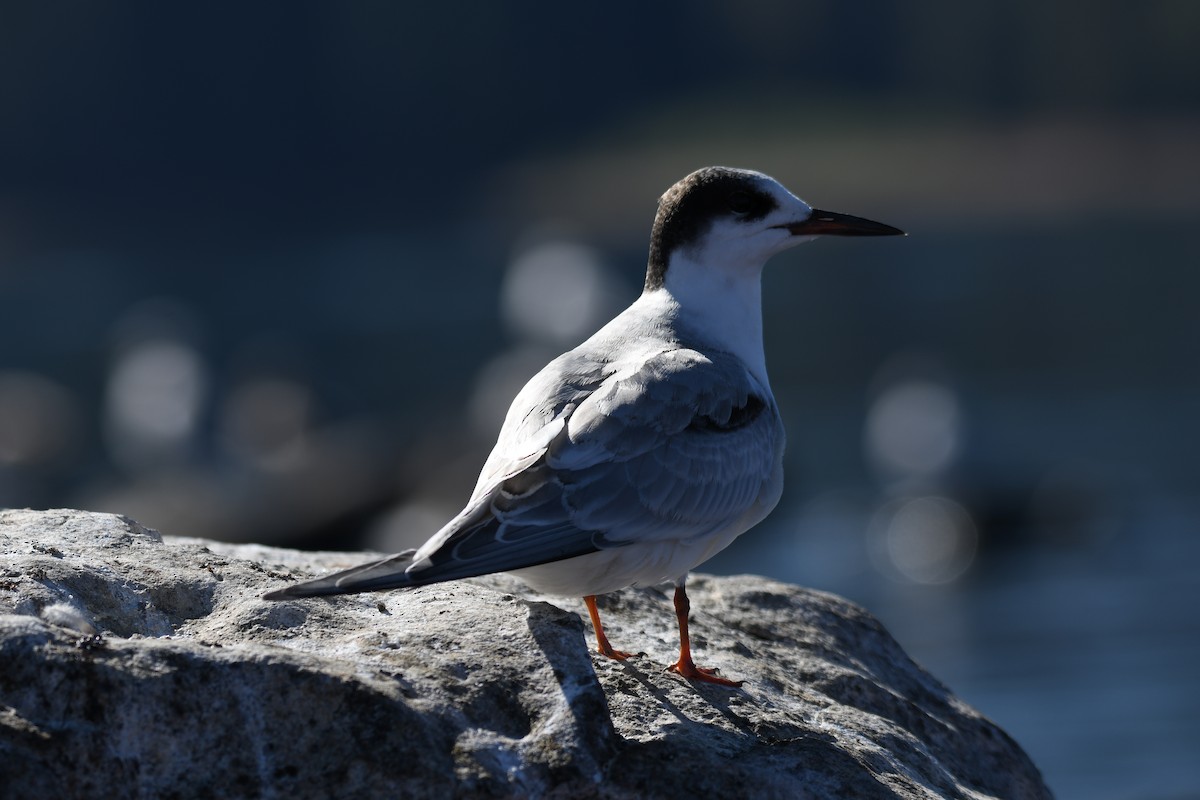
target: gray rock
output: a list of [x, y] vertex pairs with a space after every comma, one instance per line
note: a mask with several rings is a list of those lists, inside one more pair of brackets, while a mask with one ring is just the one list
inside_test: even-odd
[[670, 598], [666, 592], [628, 590], [606, 598], [602, 606], [614, 645], [646, 654], [621, 664], [590, 653], [577, 601], [536, 597], [506, 575], [393, 593], [270, 603], [260, 593], [298, 578], [360, 562], [364, 554], [303, 552], [162, 536], [121, 516], [65, 511], [0, 511], [0, 783], [5, 797], [677, 797], [690, 795], [807, 798], [1050, 798], [1036, 767], [1008, 736], [914, 664], [870, 614], [840, 598], [759, 578], [695, 576], [690, 584], [697, 662], [746, 681], [741, 690], [690, 683], [662, 668], [674, 659], [677, 640]]

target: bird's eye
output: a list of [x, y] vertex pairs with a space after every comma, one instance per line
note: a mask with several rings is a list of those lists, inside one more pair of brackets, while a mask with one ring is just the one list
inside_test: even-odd
[[734, 214], [741, 215], [749, 213], [754, 208], [754, 199], [748, 192], [742, 191], [736, 191], [729, 195], [727, 202], [729, 208]]

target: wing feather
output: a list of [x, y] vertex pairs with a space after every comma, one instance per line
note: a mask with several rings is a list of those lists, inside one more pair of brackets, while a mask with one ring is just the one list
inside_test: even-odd
[[414, 553], [377, 562], [283, 590], [275, 595], [298, 596], [412, 586], [528, 567], [642, 541], [676, 539], [685, 541], [730, 527], [760, 503], [779, 468], [783, 445], [782, 425], [770, 391], [755, 380], [736, 357], [722, 353], [704, 354], [669, 344], [619, 363], [592, 359], [573, 351], [548, 364], [518, 395], [466, 509]]

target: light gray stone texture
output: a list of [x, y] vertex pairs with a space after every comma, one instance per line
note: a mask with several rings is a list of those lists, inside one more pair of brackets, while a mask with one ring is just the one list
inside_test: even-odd
[[313, 553], [164, 536], [123, 517], [77, 511], [0, 511], [0, 793], [5, 797], [279, 797], [815, 798], [1049, 798], [1039, 772], [1013, 740], [912, 662], [875, 619], [844, 599], [760, 578], [695, 576], [689, 584], [696, 662], [746, 681], [741, 689], [693, 684], [663, 669], [676, 655], [677, 636], [669, 591], [625, 590], [601, 601], [613, 645], [645, 654], [621, 664], [592, 654], [579, 600], [538, 597], [505, 575], [399, 592], [279, 602], [262, 601], [260, 594], [290, 581], [364, 561], [362, 553]]

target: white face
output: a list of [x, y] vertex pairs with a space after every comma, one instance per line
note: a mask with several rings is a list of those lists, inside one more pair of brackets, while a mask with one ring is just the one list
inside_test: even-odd
[[756, 275], [772, 255], [821, 235], [858, 236], [903, 235], [901, 230], [873, 221], [834, 212], [815, 210], [768, 176], [754, 171], [708, 166], [680, 180], [661, 197], [652, 234], [645, 289], [650, 290], [662, 286], [679, 264], [686, 263], [688, 273], [705, 272], [730, 276]]
[[787, 227], [807, 221], [813, 212], [811, 207], [769, 176], [746, 171], [746, 184], [729, 192], [724, 208], [714, 208], [709, 228], [684, 249], [689, 260], [719, 265], [759, 268], [773, 255], [814, 238], [813, 236], [796, 235]]

